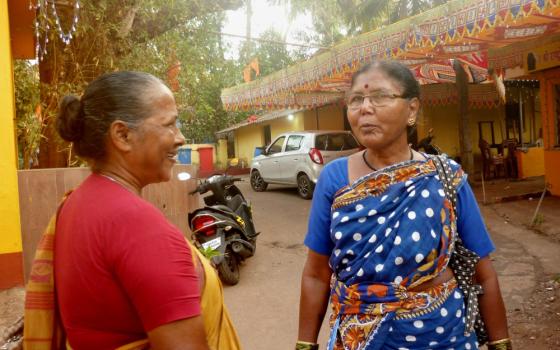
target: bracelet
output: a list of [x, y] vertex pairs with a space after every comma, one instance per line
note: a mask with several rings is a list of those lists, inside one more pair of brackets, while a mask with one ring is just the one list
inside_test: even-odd
[[300, 341], [298, 340], [296, 344], [295, 350], [319, 350], [319, 345], [315, 343], [312, 343], [304, 341]]
[[488, 345], [488, 349], [491, 350], [512, 350], [512, 343], [510, 338], [506, 338], [498, 340], [489, 342]]

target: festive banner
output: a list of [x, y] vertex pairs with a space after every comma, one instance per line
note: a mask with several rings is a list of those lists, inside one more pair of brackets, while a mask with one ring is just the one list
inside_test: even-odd
[[[423, 106], [433, 106], [457, 104], [458, 102], [458, 93], [455, 84], [434, 84], [430, 85], [425, 85], [421, 87], [421, 101]], [[480, 109], [484, 108], [489, 109], [498, 107], [502, 103], [495, 85], [493, 84], [470, 84], [468, 88], [468, 103], [470, 108], [476, 109]]]
[[269, 108], [288, 108], [280, 103], [280, 97], [303, 93], [331, 92], [343, 92], [348, 88], [351, 75], [360, 67], [376, 59], [390, 58], [398, 60], [408, 65], [422, 84], [454, 82], [455, 76], [450, 59], [459, 59], [466, 69], [471, 82], [481, 82], [488, 79], [487, 71], [488, 65], [487, 51], [492, 48], [498, 48], [517, 42], [536, 41], [560, 31], [560, 0], [454, 0], [418, 15], [374, 31], [351, 38], [301, 63], [276, 72], [255, 81], [222, 90], [222, 102], [227, 110]]
[[[327, 93], [321, 92], [311, 93], [293, 93], [269, 95], [256, 101], [249, 100], [239, 102], [239, 109], [246, 110], [252, 109], [263, 110], [288, 109], [311, 109], [334, 103], [344, 104], [344, 92], [339, 92]], [[457, 104], [458, 100], [458, 92], [454, 83], [444, 83], [440, 84], [421, 85], [421, 102], [423, 106], [439, 106]], [[494, 108], [503, 103], [500, 98], [496, 88], [494, 84], [469, 84], [469, 106], [472, 108]]]
[[560, 35], [557, 34], [538, 40], [519, 43], [503, 48], [489, 50], [489, 67], [497, 71], [518, 67], [522, 68], [526, 74], [545, 69], [560, 66]]

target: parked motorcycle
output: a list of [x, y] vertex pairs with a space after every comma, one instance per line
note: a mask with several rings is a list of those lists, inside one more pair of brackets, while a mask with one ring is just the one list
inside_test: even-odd
[[440, 148], [431, 142], [435, 136], [433, 134], [433, 128], [428, 129], [428, 136], [420, 140], [418, 143], [416, 150], [418, 150], [422, 149], [426, 154], [430, 154], [437, 155], [442, 154], [442, 152]]
[[245, 198], [235, 183], [242, 179], [226, 175], [214, 175], [200, 183], [190, 194], [198, 193], [202, 195], [210, 191], [211, 195], [204, 197], [205, 207], [195, 210], [187, 216], [195, 244], [205, 253], [211, 252], [211, 259], [216, 267], [223, 282], [230, 285], [236, 285], [239, 280], [239, 263], [254, 255], [256, 250], [256, 237], [259, 233], [255, 231], [250, 204]]

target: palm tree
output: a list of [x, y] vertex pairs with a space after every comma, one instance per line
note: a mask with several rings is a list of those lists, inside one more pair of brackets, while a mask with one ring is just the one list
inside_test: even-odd
[[301, 13], [309, 12], [312, 16], [315, 30], [322, 36], [321, 45], [332, 45], [342, 38], [374, 30], [384, 25], [388, 25], [417, 14], [432, 7], [441, 5], [449, 0], [324, 0], [320, 1], [312, 0], [268, 0], [272, 3], [285, 5], [290, 7], [293, 18]]

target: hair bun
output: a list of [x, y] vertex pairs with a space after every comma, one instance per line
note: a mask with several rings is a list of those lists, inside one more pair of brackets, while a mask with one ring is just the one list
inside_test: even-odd
[[59, 107], [59, 112], [56, 123], [56, 128], [60, 136], [65, 140], [71, 142], [79, 141], [83, 137], [84, 129], [83, 107], [79, 98], [73, 95], [67, 95], [62, 100]]

